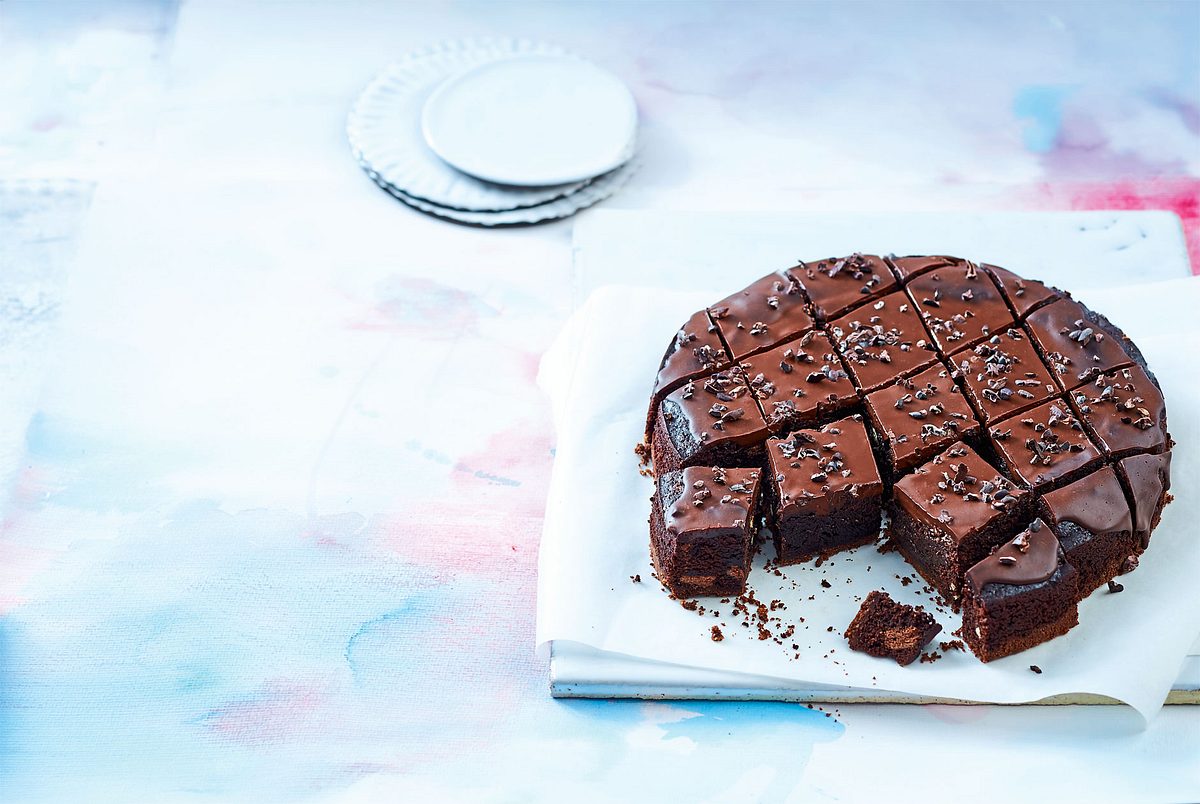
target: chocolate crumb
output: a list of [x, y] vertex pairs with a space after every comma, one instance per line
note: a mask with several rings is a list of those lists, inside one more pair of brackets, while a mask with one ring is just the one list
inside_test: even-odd
[[711, 640], [715, 642], [723, 641], [724, 637], [723, 633], [719, 627], [714, 624], [711, 629]]
[[1117, 582], [1110, 580], [1107, 585], [1109, 593], [1119, 593], [1124, 590], [1124, 586]]
[[641, 583], [642, 581], [640, 574], [630, 575], [630, 580], [634, 583]]
[[1036, 674], [1041, 674], [1042, 672], [1041, 668], [1036, 665], [1030, 665], [1029, 669]]

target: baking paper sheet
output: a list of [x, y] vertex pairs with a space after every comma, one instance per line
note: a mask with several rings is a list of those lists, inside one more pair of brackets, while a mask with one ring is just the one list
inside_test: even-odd
[[[1080, 605], [1081, 624], [1066, 636], [985, 666], [968, 653], [950, 651], [938, 662], [902, 667], [850, 651], [841, 634], [869, 590], [884, 588], [900, 601], [929, 604], [919, 581], [905, 588], [896, 576], [916, 576], [897, 553], [880, 554], [873, 545], [836, 556], [818, 568], [810, 564], [786, 568], [783, 580], [761, 570], [765, 555], [758, 556], [751, 583], [760, 601], [783, 600], [787, 608], [778, 614], [794, 620], [797, 634], [784, 646], [758, 639], [724, 603], [715, 605], [721, 616], [700, 616], [670, 599], [650, 576], [647, 524], [652, 481], [639, 474], [633, 446], [640, 440], [650, 385], [663, 351], [679, 324], [720, 292], [679, 293], [624, 286], [600, 287], [589, 297], [543, 360], [539, 381], [551, 397], [558, 430], [557, 456], [549, 494], [540, 558], [537, 641], [570, 640], [607, 651], [673, 664], [757, 674], [790, 680], [1003, 703], [1025, 702], [1063, 693], [1097, 693], [1129, 703], [1148, 719], [1158, 711], [1200, 627], [1200, 543], [1193, 524], [1200, 514], [1192, 489], [1198, 479], [1196, 346], [1200, 344], [1200, 278], [1090, 291], [1075, 290], [1076, 297], [1116, 320], [1141, 347], [1164, 388], [1170, 431], [1177, 442], [1172, 469], [1176, 500], [1167, 509], [1137, 572], [1120, 579], [1126, 589], [1119, 596], [1100, 589]], [[945, 630], [937, 639], [947, 640], [960, 623], [958, 615], [934, 610]], [[710, 639], [711, 625], [721, 623], [726, 638], [718, 644]]]

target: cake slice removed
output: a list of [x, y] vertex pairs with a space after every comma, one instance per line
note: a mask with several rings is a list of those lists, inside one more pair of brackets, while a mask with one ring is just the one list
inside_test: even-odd
[[885, 592], [872, 590], [867, 596], [845, 633], [851, 649], [879, 658], [891, 658], [904, 667], [916, 660], [925, 646], [941, 631], [941, 627], [928, 612], [921, 608], [898, 603]]
[[1049, 527], [1036, 518], [1028, 528], [967, 571], [964, 584], [962, 637], [981, 662], [988, 662], [1028, 649], [1065, 633], [1078, 624], [1079, 576], [1075, 569], [1067, 563], [1058, 540]]

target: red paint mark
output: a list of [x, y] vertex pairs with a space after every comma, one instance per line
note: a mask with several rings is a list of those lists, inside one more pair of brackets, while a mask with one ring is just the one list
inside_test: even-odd
[[326, 707], [329, 697], [326, 685], [279, 679], [266, 682], [257, 692], [243, 699], [234, 700], [213, 709], [204, 716], [203, 723], [214, 733], [231, 742], [247, 745], [271, 745], [284, 743], [302, 736], [318, 735], [329, 726]]
[[495, 314], [494, 310], [472, 293], [424, 278], [395, 277], [381, 284], [377, 291], [378, 300], [364, 313], [349, 322], [349, 328], [354, 330], [390, 332], [400, 334], [415, 334], [429, 340], [454, 340], [478, 331], [477, 322], [481, 316]]
[[1105, 210], [1168, 210], [1178, 215], [1182, 223], [1193, 274], [1200, 274], [1200, 178], [1188, 177], [1172, 177], [1129, 180], [1110, 182], [1065, 182], [1041, 184], [1027, 190], [1021, 190], [1017, 193], [1029, 207], [1038, 209]]

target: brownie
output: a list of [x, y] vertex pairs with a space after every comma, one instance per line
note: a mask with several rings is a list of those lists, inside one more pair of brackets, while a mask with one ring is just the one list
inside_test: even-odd
[[1105, 319], [1074, 300], [1064, 297], [1028, 315], [1027, 325], [1041, 354], [1062, 388], [1069, 391], [1089, 381], [1098, 373], [1106, 372], [1136, 362], [1131, 353], [1141, 356], [1133, 349], [1127, 350], [1128, 340]]
[[866, 396], [865, 405], [869, 418], [881, 437], [879, 449], [890, 478], [897, 478], [957, 441], [978, 436], [980, 428], [963, 393], [950, 376], [950, 371], [939, 362], [914, 375], [897, 379], [893, 383]]
[[646, 435], [649, 440], [660, 401], [669, 393], [682, 385], [687, 381], [723, 368], [730, 363], [730, 358], [721, 340], [716, 327], [704, 309], [694, 314], [676, 334], [663, 357], [656, 378], [647, 417]]
[[975, 655], [984, 663], [1028, 649], [1067, 632], [1078, 623], [1079, 573], [1066, 561], [1057, 537], [1038, 518], [1026, 530], [969, 569], [964, 584], [962, 637]]
[[809, 299], [811, 312], [821, 320], [827, 321], [877, 296], [896, 290], [896, 280], [882, 259], [878, 256], [856, 253], [847, 257], [826, 259], [813, 262], [803, 263], [790, 270], [790, 274], [802, 284]]
[[942, 255], [897, 257], [893, 255], [888, 255], [887, 260], [897, 278], [903, 283], [914, 277], [932, 270], [945, 267], [950, 268], [966, 265], [966, 261], [960, 258]]
[[852, 416], [816, 429], [800, 429], [785, 438], [772, 438], [767, 443], [767, 524], [773, 531], [778, 563], [793, 564], [871, 541], [880, 531], [883, 485], [862, 416]]
[[1033, 310], [1058, 297], [1060, 293], [1039, 281], [1025, 279], [1002, 267], [982, 263], [980, 267], [990, 275], [1000, 289], [1015, 317], [1020, 320]]
[[736, 366], [687, 383], [664, 398], [660, 406], [651, 441], [652, 462], [656, 475], [690, 466], [761, 467], [763, 460], [763, 444], [768, 434], [767, 425], [740, 369]]
[[857, 404], [859, 400], [854, 385], [826, 335], [814, 329], [798, 339], [745, 359], [741, 365], [771, 431], [778, 434], [803, 426], [812, 426], [831, 419]]
[[959, 371], [971, 402], [985, 424], [1029, 408], [1058, 394], [1060, 390], [1030, 342], [1024, 330], [1018, 327], [1010, 327], [975, 345], [965, 347], [951, 356], [951, 362]]
[[1119, 461], [1115, 467], [1128, 493], [1134, 519], [1135, 534], [1141, 550], [1145, 550], [1149, 543], [1151, 533], [1158, 525], [1163, 507], [1169, 502], [1171, 452], [1130, 456]]
[[896, 483], [890, 510], [891, 517], [890, 536], [904, 557], [946, 600], [955, 606], [960, 597], [963, 572], [988, 554], [990, 550], [1012, 537], [1026, 520], [1030, 505], [1029, 495], [1003, 476], [965, 443], [959, 442]]
[[926, 332], [910, 302], [903, 292], [894, 292], [832, 322], [828, 328], [832, 340], [861, 391], [869, 392], [889, 384], [899, 375], [913, 372], [932, 364], [936, 359], [932, 344], [928, 341]]
[[1106, 456], [1117, 459], [1136, 453], [1161, 451], [1168, 443], [1165, 402], [1157, 383], [1139, 365], [1133, 365], [1096, 377], [1090, 385], [1078, 388], [1072, 392], [1071, 399], [1090, 435]]
[[805, 309], [806, 300], [799, 282], [780, 271], [761, 278], [743, 290], [731, 295], [709, 308], [709, 314], [718, 327], [722, 339], [734, 359], [739, 359], [766, 349], [800, 334], [813, 327], [813, 321]]
[[941, 630], [941, 626], [923, 608], [897, 603], [885, 592], [876, 590], [870, 592], [862, 603], [858, 612], [846, 630], [845, 635], [851, 649], [876, 657], [894, 659], [901, 667], [910, 664], [917, 659], [923, 649]]
[[1079, 574], [1079, 593], [1082, 598], [1117, 575], [1128, 558], [1141, 550], [1134, 531], [1129, 505], [1115, 471], [1111, 467], [1105, 466], [1064, 487], [1046, 494], [1039, 500], [1039, 514], [1052, 529], [1062, 546], [1066, 559]]
[[988, 436], [1004, 469], [1026, 487], [1042, 492], [1065, 485], [1097, 466], [1101, 460], [1100, 452], [1091, 442], [1079, 419], [1062, 397], [1056, 397], [1032, 409], [999, 421], [989, 427]]
[[743, 593], [750, 568], [759, 517], [760, 470], [691, 467], [659, 476], [652, 505], [650, 554], [659, 580], [678, 597], [717, 596], [737, 596]]
[[905, 289], [939, 349], [946, 355], [965, 345], [970, 345], [1012, 325], [1012, 315], [998, 288], [986, 272], [981, 272], [975, 264], [967, 261], [960, 265], [938, 268], [915, 277], [906, 284]]

